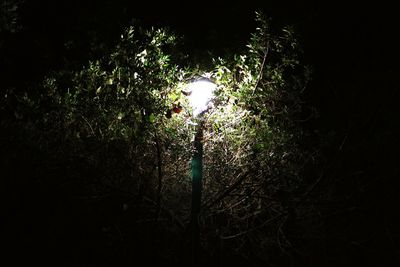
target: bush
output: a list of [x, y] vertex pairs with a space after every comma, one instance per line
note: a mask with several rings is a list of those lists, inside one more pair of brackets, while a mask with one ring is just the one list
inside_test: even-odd
[[[297, 122], [302, 108], [300, 97], [308, 81], [309, 73], [299, 62], [300, 48], [290, 27], [272, 34], [268, 20], [257, 14], [259, 26], [250, 41], [245, 53], [227, 58], [214, 58], [214, 69], [191, 68], [179, 65], [183, 61], [173, 48], [176, 44], [177, 38], [167, 30], [130, 27], [122, 34], [119, 43], [110, 54], [88, 64], [79, 71], [60, 71], [50, 74], [35, 90], [18, 93], [9, 90], [2, 98], [4, 119], [1, 127], [15, 130], [14, 143], [25, 143], [40, 156], [35, 161], [38, 183], [63, 188], [69, 197], [103, 197], [113, 192], [130, 198], [146, 200], [154, 206], [145, 217], [157, 221], [169, 220], [168, 228], [175, 224], [185, 227], [189, 218], [191, 189], [190, 162], [193, 150], [192, 142], [196, 128], [188, 101], [182, 91], [191, 79], [198, 76], [204, 76], [214, 81], [217, 87], [213, 106], [204, 116], [204, 188], [201, 223], [203, 248], [210, 254], [223, 250], [234, 251], [243, 257], [255, 257], [264, 262], [275, 251], [288, 252], [293, 247], [289, 237], [296, 211], [292, 200], [299, 196], [304, 182], [300, 175], [306, 154], [298, 146], [303, 134]], [[114, 218], [109, 225], [124, 224]], [[177, 113], [172, 107], [179, 107], [184, 111]], [[122, 199], [120, 205], [128, 205]]]

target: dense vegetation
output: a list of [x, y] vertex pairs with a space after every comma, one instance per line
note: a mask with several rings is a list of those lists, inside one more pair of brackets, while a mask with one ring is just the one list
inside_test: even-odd
[[[304, 102], [303, 92], [307, 92], [311, 73], [302, 61], [301, 47], [291, 27], [273, 28], [269, 20], [258, 14], [256, 18], [257, 27], [246, 45], [236, 53], [215, 56], [206, 64], [194, 62], [181, 50], [180, 39], [169, 29], [148, 27], [133, 23], [120, 33], [109, 35], [110, 41], [103, 43], [97, 33], [82, 38], [87, 46], [83, 47], [75, 39], [65, 43], [59, 52], [64, 56], [64, 63], [48, 65], [35, 79], [17, 79], [18, 75], [5, 78], [0, 97], [1, 121], [1, 165], [4, 175], [3, 183], [8, 191], [6, 212], [9, 223], [9, 248], [18, 255], [19, 251], [29, 255], [24, 261], [56, 260], [66, 265], [113, 266], [131, 265], [140, 260], [153, 264], [186, 266], [190, 258], [187, 229], [190, 215], [191, 187], [190, 166], [196, 122], [186, 96], [182, 92], [194, 77], [205, 76], [218, 85], [212, 106], [204, 116], [204, 185], [201, 219], [201, 265], [304, 266], [343, 263], [337, 246], [347, 244], [357, 260], [364, 241], [372, 248], [374, 243], [364, 239], [365, 229], [350, 225], [348, 230], [347, 221], [358, 226], [363, 218], [370, 219], [361, 209], [370, 181], [363, 182], [360, 172], [346, 172], [346, 161], [337, 160], [345, 149], [348, 133], [342, 136], [335, 132], [323, 135], [312, 133], [303, 125], [314, 118], [315, 110]], [[22, 1], [7, 1], [3, 6], [5, 15], [0, 22], [4, 39], [0, 46], [5, 51], [14, 51], [12, 47], [21, 29], [17, 11]], [[392, 234], [394, 227], [385, 216], [385, 230]], [[3, 52], [2, 63], [13, 57]], [[91, 52], [84, 56], [80, 49]], [[352, 196], [354, 187], [359, 194]], [[374, 252], [384, 250], [376, 247]], [[9, 73], [24, 73], [13, 70]]]

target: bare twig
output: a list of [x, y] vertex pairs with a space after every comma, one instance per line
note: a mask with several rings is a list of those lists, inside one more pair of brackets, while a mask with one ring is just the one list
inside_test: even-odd
[[95, 132], [94, 132], [93, 128], [87, 119], [82, 115], [80, 115], [89, 127], [93, 135], [96, 136]]
[[251, 171], [247, 171], [241, 175], [236, 181], [223, 192], [208, 204], [204, 205], [201, 212], [205, 212], [204, 211], [209, 209], [216, 204], [222, 200], [226, 197], [240, 185], [248, 176], [250, 172]]
[[342, 150], [345, 143], [347, 139], [348, 135], [348, 133], [345, 134], [347, 135], [345, 135], [341, 144], [339, 147], [339, 151], [341, 151]]
[[254, 231], [263, 227], [271, 222], [275, 220], [283, 215], [283, 213], [279, 213], [279, 214], [265, 221], [260, 225], [245, 231], [238, 233], [234, 235], [226, 236], [221, 236], [220, 238], [225, 240], [230, 239], [236, 238], [244, 235]]
[[155, 221], [157, 221], [158, 220], [161, 207], [161, 194], [163, 179], [162, 165], [163, 165], [161, 152], [161, 148], [159, 140], [157, 133], [155, 133], [155, 140], [157, 153], [157, 157], [158, 177], [158, 184], [157, 193], [156, 216]]
[[263, 76], [263, 70], [265, 65], [266, 59], [268, 55], [269, 51], [269, 42], [267, 42], [267, 46], [266, 49], [261, 66], [259, 74], [257, 81], [253, 90], [252, 96], [254, 95], [257, 88]]
[[[185, 229], [186, 226], [185, 225], [175, 214], [171, 209], [167, 209], [167, 208], [161, 205], [160, 204], [160, 209], [167, 213], [172, 220], [173, 221], [182, 229]], [[153, 200], [147, 197], [143, 197], [143, 200], [148, 201], [146, 202], [151, 203], [157, 205], [157, 203]]]
[[305, 194], [302, 196], [300, 201], [298, 202], [301, 203], [308, 197], [308, 196], [316, 187], [321, 181], [324, 176], [325, 170], [324, 171], [325, 167], [321, 172], [321, 173], [318, 178]]

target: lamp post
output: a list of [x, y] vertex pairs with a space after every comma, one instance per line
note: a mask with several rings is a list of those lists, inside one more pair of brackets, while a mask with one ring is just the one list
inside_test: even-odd
[[209, 106], [209, 102], [212, 100], [214, 89], [215, 91], [216, 86], [212, 81], [206, 78], [201, 78], [192, 82], [188, 85], [189, 95], [189, 102], [193, 109], [193, 116], [199, 121], [196, 125], [196, 132], [194, 140], [194, 152], [191, 164], [192, 180], [192, 192], [191, 215], [190, 220], [192, 248], [192, 257], [193, 265], [197, 263], [200, 246], [200, 235], [199, 216], [201, 207], [202, 187], [203, 165], [203, 144], [204, 114], [207, 110]]

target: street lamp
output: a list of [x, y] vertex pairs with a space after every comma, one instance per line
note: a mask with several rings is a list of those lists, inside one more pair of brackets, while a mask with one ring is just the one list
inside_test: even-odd
[[213, 98], [213, 94], [217, 86], [209, 79], [201, 77], [203, 78], [197, 79], [188, 84], [187, 88], [189, 96], [189, 102], [193, 110], [193, 116], [198, 117], [196, 116], [201, 115], [207, 110], [209, 103]]
[[211, 99], [212, 100], [216, 85], [209, 79], [203, 77], [193, 81], [187, 86], [189, 102], [193, 110], [193, 116], [200, 122], [196, 124], [197, 129], [194, 141], [194, 152], [191, 164], [192, 180], [192, 192], [191, 215], [190, 222], [192, 238], [192, 260], [197, 262], [200, 245], [200, 234], [199, 217], [201, 206], [202, 187], [203, 157], [203, 145], [202, 141], [203, 137], [204, 121], [203, 115], [208, 110]]

